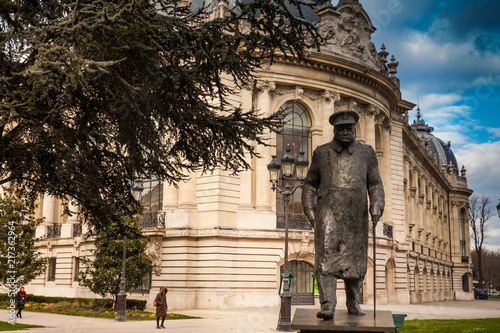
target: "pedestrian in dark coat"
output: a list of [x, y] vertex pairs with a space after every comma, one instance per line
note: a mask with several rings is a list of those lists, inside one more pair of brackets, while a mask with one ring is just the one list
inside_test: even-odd
[[[161, 288], [160, 287], [160, 292], [157, 294], [155, 299], [156, 307], [157, 329], [164, 328], [165, 328], [164, 323], [165, 319], [167, 315], [168, 307], [167, 302], [167, 298], [166, 293], [167, 295], [168, 289], [165, 287]], [[159, 322], [160, 318], [162, 319], [161, 323], [161, 327]]]
[[24, 287], [21, 287], [19, 292], [16, 295], [16, 307], [18, 310], [16, 317], [22, 318], [21, 312], [23, 308], [24, 309], [27, 297]]
[[[366, 314], [359, 308], [359, 293], [367, 268], [368, 228], [368, 212], [376, 224], [382, 215], [385, 203], [383, 186], [379, 172], [376, 154], [372, 147], [355, 140], [355, 123], [360, 119], [355, 111], [346, 110], [334, 113], [330, 118], [330, 122], [334, 127], [334, 140], [316, 148], [302, 193], [303, 208], [315, 231], [315, 275], [317, 280], [321, 309], [317, 316], [324, 319], [333, 319], [336, 303], [336, 291], [337, 279], [343, 279], [345, 284], [347, 309], [350, 314], [359, 315]], [[367, 193], [370, 200], [370, 208], [368, 209]]]

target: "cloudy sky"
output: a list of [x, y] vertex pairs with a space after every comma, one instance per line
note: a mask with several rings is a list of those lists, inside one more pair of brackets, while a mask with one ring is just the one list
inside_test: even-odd
[[[500, 0], [360, 0], [377, 30], [371, 37], [378, 49], [384, 43], [390, 58], [393, 54], [399, 63], [397, 76], [401, 79], [401, 88], [404, 99], [419, 104], [424, 120], [435, 129], [433, 134], [446, 142], [451, 141], [459, 166], [466, 165], [468, 184], [477, 196], [489, 196], [494, 215], [489, 221], [489, 238], [485, 241], [487, 248], [500, 251], [500, 220], [496, 211], [500, 196]], [[410, 119], [415, 119], [416, 109], [410, 112]]]

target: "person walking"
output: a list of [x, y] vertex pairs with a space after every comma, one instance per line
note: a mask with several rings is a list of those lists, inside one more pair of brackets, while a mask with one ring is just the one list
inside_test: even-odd
[[[167, 298], [166, 293], [167, 295], [168, 289], [165, 287], [161, 288], [160, 287], [160, 291], [156, 296], [154, 301], [154, 305], [156, 306], [156, 311], [157, 329], [164, 328], [165, 328], [164, 323], [167, 314], [168, 308], [167, 302]], [[162, 319], [161, 323], [161, 327], [159, 322], [160, 318]]]
[[21, 287], [19, 291], [16, 295], [16, 307], [18, 310], [16, 317], [21, 318], [22, 320], [22, 316], [21, 312], [23, 308], [24, 309], [27, 297], [27, 295], [24, 287]]

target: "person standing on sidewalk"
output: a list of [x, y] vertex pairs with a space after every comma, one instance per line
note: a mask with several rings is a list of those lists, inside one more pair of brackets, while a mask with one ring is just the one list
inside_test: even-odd
[[27, 295], [24, 287], [21, 287], [19, 292], [16, 295], [16, 307], [18, 310], [16, 317], [23, 319], [22, 318], [21, 312], [23, 308], [24, 309], [27, 297]]
[[[165, 328], [164, 323], [165, 319], [167, 315], [168, 306], [167, 303], [167, 298], [166, 293], [167, 295], [168, 289], [165, 287], [161, 288], [160, 287], [160, 291], [157, 295], [154, 301], [154, 303], [156, 307], [156, 311], [157, 329], [164, 328]], [[159, 322], [160, 318], [162, 319], [161, 326], [160, 326]]]

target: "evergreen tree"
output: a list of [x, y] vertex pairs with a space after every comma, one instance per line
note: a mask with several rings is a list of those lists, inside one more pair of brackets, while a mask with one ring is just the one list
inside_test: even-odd
[[[32, 196], [47, 193], [59, 198], [71, 197], [76, 201], [92, 230], [100, 230], [124, 213], [133, 214], [139, 207], [128, 192], [128, 182], [141, 177], [158, 178], [172, 184], [184, 179], [194, 170], [209, 171], [219, 166], [236, 172], [250, 167], [245, 156], [257, 156], [255, 144], [267, 144], [261, 134], [279, 129], [281, 114], [261, 118], [257, 110], [243, 111], [230, 100], [236, 88], [252, 82], [253, 72], [263, 64], [272, 63], [277, 55], [305, 59], [305, 50], [319, 46], [322, 41], [314, 24], [302, 18], [303, 11], [313, 6], [314, 2], [303, 0], [264, 0], [236, 1], [234, 7], [218, 17], [208, 16], [206, 8], [196, 8], [196, 1], [164, 0], [124, 0], [116, 1], [56, 0], [0, 1], [0, 184], [10, 183], [26, 188]], [[221, 0], [219, 5], [223, 7], [228, 4]]]
[[92, 252], [92, 258], [80, 258], [80, 262], [85, 266], [85, 269], [79, 273], [79, 281], [80, 285], [87, 287], [93, 292], [104, 297], [112, 297], [116, 303], [116, 296], [120, 289], [124, 239], [124, 230], [126, 230], [126, 264], [125, 269], [126, 282], [125, 289], [127, 290], [139, 288], [143, 283], [143, 277], [152, 272], [153, 266], [150, 260], [146, 257], [145, 252], [148, 241], [142, 234], [141, 230], [138, 226], [140, 218], [129, 218], [126, 226], [124, 223], [125, 219], [123, 218], [109, 225], [109, 227], [102, 230], [97, 234], [94, 244], [95, 248]]
[[34, 218], [35, 207], [34, 203], [26, 197], [25, 192], [19, 189], [10, 189], [4, 190], [0, 190], [0, 285], [10, 293], [14, 290], [26, 285], [36, 277], [45, 271], [46, 261], [41, 255], [35, 247], [35, 243], [38, 239], [35, 238], [36, 227], [42, 223], [44, 219]]

